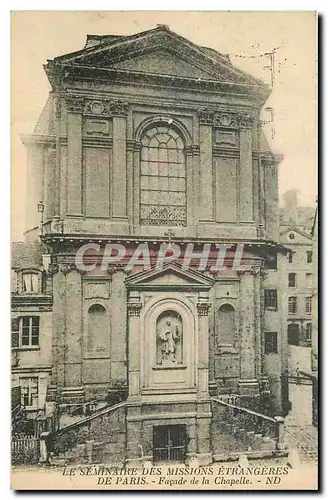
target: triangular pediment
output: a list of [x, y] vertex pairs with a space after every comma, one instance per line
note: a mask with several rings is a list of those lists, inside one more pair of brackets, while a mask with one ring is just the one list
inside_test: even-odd
[[189, 78], [214, 79], [213, 74], [197, 67], [196, 65], [183, 59], [180, 55], [176, 54], [172, 51], [166, 50], [158, 50], [141, 55], [113, 64], [114, 68], [130, 71], [156, 74], [160, 74], [183, 77]]
[[[291, 227], [284, 228], [280, 233], [280, 242], [284, 244], [285, 245], [302, 244], [302, 243], [306, 244], [310, 244], [312, 240], [312, 236], [308, 233], [299, 228], [294, 226], [289, 226]], [[291, 234], [294, 237], [290, 237]]]
[[211, 49], [197, 45], [185, 38], [173, 32], [167, 26], [160, 26], [154, 29], [128, 36], [97, 36], [94, 41], [91, 36], [85, 48], [76, 52], [55, 58], [53, 63], [110, 70], [124, 71], [134, 73], [159, 74], [163, 75], [184, 77], [194, 80], [208, 80], [263, 87], [263, 83], [257, 79], [238, 69], [233, 66], [228, 56]]
[[206, 290], [210, 289], [214, 282], [212, 278], [194, 270], [184, 269], [180, 266], [176, 264], [167, 264], [161, 269], [153, 269], [133, 274], [124, 281], [127, 288], [152, 288], [157, 287], [162, 288], [189, 289]]

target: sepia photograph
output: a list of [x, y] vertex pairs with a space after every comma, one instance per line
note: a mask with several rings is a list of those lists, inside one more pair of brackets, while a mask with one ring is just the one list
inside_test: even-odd
[[318, 259], [317, 12], [311, 11], [15, 11], [11, 11], [11, 353], [11, 489], [16, 490], [142, 490], [167, 491], [318, 490]]

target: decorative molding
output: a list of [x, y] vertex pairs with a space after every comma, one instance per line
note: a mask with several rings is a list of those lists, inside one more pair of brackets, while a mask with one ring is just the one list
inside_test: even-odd
[[127, 115], [129, 103], [121, 100], [89, 100], [85, 102], [84, 110], [84, 114], [88, 115], [99, 116], [105, 116], [109, 117], [114, 116], [120, 116], [124, 117]]
[[121, 116], [125, 117], [127, 115], [129, 104], [125, 101], [118, 100], [116, 101], [111, 101], [109, 102], [109, 106], [110, 112], [112, 116]]
[[198, 111], [198, 116], [199, 122], [200, 124], [209, 125], [213, 126], [214, 114], [214, 110], [212, 110], [204, 108], [199, 108]]
[[127, 305], [128, 316], [139, 316], [142, 308], [142, 304], [139, 302], [128, 302]]
[[201, 316], [207, 316], [209, 315], [210, 307], [211, 309], [211, 304], [207, 302], [199, 302], [197, 303], [197, 307], [198, 315]]
[[80, 96], [66, 96], [66, 103], [67, 111], [70, 113], [81, 113], [83, 112], [83, 108], [84, 98]]
[[131, 274], [130, 273], [130, 271], [127, 271], [126, 268], [126, 264], [122, 263], [116, 263], [118, 264], [110, 265], [107, 269], [107, 273], [110, 275], [112, 275], [117, 272], [120, 271], [127, 275]]
[[63, 263], [59, 264], [59, 272], [60, 272], [66, 276], [67, 275], [71, 272], [76, 270], [76, 265], [71, 263]]
[[223, 112], [210, 109], [206, 108], [199, 108], [198, 113], [199, 123], [201, 124], [210, 125], [217, 128], [223, 127], [224, 128], [230, 128], [234, 129], [243, 128], [251, 128], [253, 121], [253, 117], [249, 113], [235, 112]]
[[51, 276], [59, 272], [59, 267], [57, 263], [50, 263], [47, 270], [47, 274]]
[[249, 274], [255, 275], [259, 275], [261, 272], [261, 266], [259, 265], [254, 265], [256, 266], [252, 266], [249, 272], [251, 273]]

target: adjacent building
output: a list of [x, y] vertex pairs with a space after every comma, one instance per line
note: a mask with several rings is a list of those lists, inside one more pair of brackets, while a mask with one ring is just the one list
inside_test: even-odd
[[284, 278], [284, 284], [287, 289], [288, 312], [287, 321], [288, 344], [298, 346], [311, 346], [312, 332], [312, 305], [313, 283], [314, 276], [313, 271], [313, 246], [311, 230], [313, 222], [314, 210], [310, 207], [299, 207], [297, 201], [297, 190], [292, 190], [284, 194], [285, 206], [282, 208], [280, 216], [280, 243], [290, 250], [287, 256], [287, 265], [286, 274]]
[[[233, 67], [228, 56], [198, 45], [172, 32], [166, 25], [131, 36], [88, 35], [84, 49], [49, 60], [44, 67], [52, 89], [33, 134], [23, 137], [28, 156], [26, 245], [42, 240], [42, 259], [25, 270], [18, 264], [18, 290], [13, 295], [13, 350], [20, 362], [12, 371], [28, 405], [42, 407], [50, 403], [73, 406], [92, 399], [104, 400], [112, 390], [125, 394], [127, 458], [133, 458], [141, 445], [146, 456], [168, 459], [161, 455], [161, 444], [177, 440], [189, 455], [197, 455], [203, 464], [211, 460], [210, 429], [212, 417], [211, 397], [233, 396], [236, 404], [280, 415], [286, 414], [288, 403], [287, 364], [287, 290], [279, 287], [287, 275], [286, 250], [279, 244], [278, 165], [280, 158], [271, 152], [261, 129], [260, 111], [271, 91], [260, 81]], [[164, 242], [180, 255], [159, 269], [154, 265]], [[224, 273], [212, 272], [216, 245], [227, 245]], [[110, 244], [125, 252], [125, 259], [100, 266]], [[127, 258], [141, 248], [150, 255], [146, 267], [137, 262], [127, 269]], [[77, 264], [76, 255], [84, 244], [91, 249], [83, 269]], [[236, 270], [231, 266], [238, 247], [243, 249], [243, 268]], [[193, 245], [193, 255], [187, 268], [182, 259]], [[210, 257], [204, 267], [196, 259], [205, 252]], [[303, 296], [305, 316], [310, 324], [310, 308]], [[295, 234], [296, 240], [304, 236], [294, 229], [285, 234]]]

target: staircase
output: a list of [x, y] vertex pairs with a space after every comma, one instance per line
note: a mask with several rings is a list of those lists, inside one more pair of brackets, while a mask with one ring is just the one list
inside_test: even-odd
[[71, 424], [61, 428], [56, 434], [54, 441], [54, 455], [51, 461], [52, 465], [56, 465], [60, 466], [72, 463], [99, 463], [124, 464], [126, 442], [125, 425], [126, 413], [125, 409], [126, 403], [122, 402], [112, 406], [108, 406], [97, 411], [91, 415]]
[[245, 455], [251, 457], [259, 457], [285, 454], [282, 443], [283, 437], [283, 427], [284, 421], [282, 417], [275, 417], [273, 418], [246, 408], [238, 406], [216, 398], [212, 398], [212, 406], [211, 439], [214, 461], [219, 461], [237, 458], [241, 455]]

